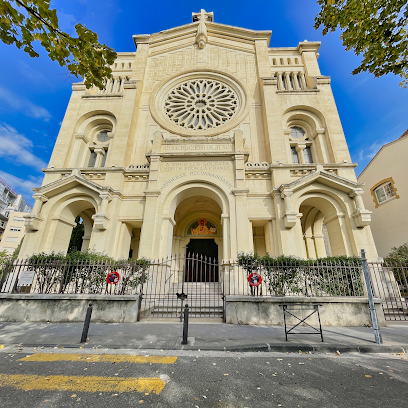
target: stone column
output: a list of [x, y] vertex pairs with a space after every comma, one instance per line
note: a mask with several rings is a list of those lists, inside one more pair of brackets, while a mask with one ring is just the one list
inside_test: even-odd
[[223, 247], [223, 259], [229, 259], [230, 257], [230, 249], [229, 240], [230, 242], [229, 236], [230, 232], [229, 225], [229, 215], [227, 214], [221, 214], [222, 231]]
[[274, 234], [272, 220], [268, 220], [264, 226], [265, 241], [266, 251], [268, 253], [272, 256], [276, 256], [276, 251], [274, 243]]
[[300, 80], [301, 88], [303, 89], [307, 89], [307, 85], [304, 72], [300, 72], [298, 73]]
[[323, 234], [314, 234], [314, 236], [313, 236], [316, 252], [316, 257], [318, 258], [325, 257], [327, 256], [325, 247], [324, 238]]
[[296, 150], [298, 154], [299, 162], [300, 164], [304, 164], [305, 163], [304, 156], [304, 150], [306, 149], [306, 145], [300, 144], [299, 143], [296, 147]]
[[295, 90], [299, 90], [300, 88], [298, 79], [297, 74], [298, 73], [292, 72], [291, 75], [292, 75], [292, 79], [293, 85]]
[[86, 237], [84, 234], [82, 242], [81, 251], [85, 251], [89, 248], [90, 244], [91, 235], [87, 235]]
[[148, 189], [144, 191], [146, 197], [140, 243], [139, 252], [139, 257], [154, 258], [159, 258], [160, 254], [160, 236], [162, 229], [162, 217], [157, 214], [159, 201], [160, 190], [158, 190], [158, 179], [160, 164], [160, 153], [163, 137], [161, 132], [156, 131], [153, 136], [153, 141], [152, 152], [150, 157], [149, 180]]
[[291, 86], [290, 75], [288, 72], [285, 72], [284, 74], [286, 86], [287, 91], [288, 90], [293, 90], [293, 87]]
[[305, 240], [308, 257], [315, 260], [316, 256], [315, 243], [311, 231], [308, 231], [304, 236]]
[[142, 226], [139, 250], [139, 257], [154, 258], [159, 258], [160, 254], [159, 250], [161, 226], [157, 216], [157, 212], [158, 198], [160, 194], [160, 191], [149, 190], [151, 191], [145, 191], [146, 200]]
[[278, 81], [278, 90], [285, 90], [285, 87], [283, 83], [282, 73], [280, 72], [277, 73]]
[[84, 159], [84, 155], [86, 158], [86, 153], [87, 149], [86, 148], [89, 142], [89, 138], [84, 134], [75, 134], [75, 140], [73, 148], [69, 162], [68, 167], [72, 168], [81, 167], [86, 165], [83, 161]]
[[132, 227], [125, 222], [120, 222], [120, 233], [117, 252], [117, 257], [123, 259], [124, 259], [128, 260], [131, 241], [132, 233]]
[[251, 221], [248, 221], [248, 242], [250, 246], [251, 247], [250, 252], [254, 253], [254, 236], [253, 225]]
[[172, 257], [173, 235], [174, 227], [176, 224], [174, 220], [170, 217], [163, 217], [162, 225], [161, 238], [161, 244], [160, 257]]

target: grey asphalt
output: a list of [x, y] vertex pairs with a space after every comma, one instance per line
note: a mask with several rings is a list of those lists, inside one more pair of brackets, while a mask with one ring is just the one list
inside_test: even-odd
[[[139, 406], [157, 408], [297, 408], [356, 408], [403, 407], [407, 405], [408, 393], [408, 364], [405, 356], [384, 354], [341, 354], [324, 354], [238, 353], [177, 351], [178, 358], [174, 364], [163, 364], [157, 363], [143, 364], [126, 361], [111, 362], [65, 361], [21, 361], [22, 357], [33, 354], [33, 350], [24, 349], [15, 353], [5, 349], [0, 349], [0, 371], [2, 378], [17, 375], [26, 379], [30, 376], [39, 376], [45, 379], [38, 384], [39, 389], [20, 389], [16, 383], [0, 383], [0, 408], [63, 408], [123, 408]], [[168, 380], [160, 394], [143, 390], [101, 391], [93, 389], [96, 375], [99, 383], [119, 384], [132, 378], [148, 378], [166, 376]], [[89, 375], [94, 379], [89, 381], [89, 389], [49, 390], [46, 385], [54, 381], [53, 376], [62, 376], [69, 378], [74, 388], [79, 376], [82, 382], [86, 382]], [[69, 350], [51, 350], [38, 350], [37, 354], [63, 354]], [[94, 350], [88, 350], [94, 354], [102, 354]], [[77, 349], [74, 354], [85, 352]], [[161, 351], [153, 351], [160, 355]]]
[[[290, 335], [286, 343], [283, 326], [257, 326], [235, 325], [212, 322], [190, 322], [187, 345], [181, 345], [183, 326], [181, 322], [161, 322], [148, 321], [135, 323], [91, 323], [86, 344], [80, 344], [83, 323], [16, 323], [4, 322], [0, 323], [0, 345], [9, 345], [63, 347], [77, 347], [82, 346], [86, 348], [188, 350], [239, 351], [265, 351], [288, 352], [296, 351], [333, 352], [392, 353], [408, 353], [408, 322], [398, 324], [389, 322], [387, 327], [381, 328], [383, 345], [375, 345], [373, 329], [369, 327], [323, 327], [324, 340], [322, 344], [319, 335], [303, 334]], [[306, 327], [298, 327], [297, 332], [311, 331]]]

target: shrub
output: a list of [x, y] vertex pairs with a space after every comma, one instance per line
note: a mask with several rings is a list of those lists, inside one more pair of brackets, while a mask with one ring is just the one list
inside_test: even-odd
[[128, 288], [134, 289], [142, 282], [142, 277], [147, 278], [146, 271], [150, 265], [149, 261], [143, 258], [138, 260], [117, 260], [104, 254], [89, 250], [83, 252], [74, 250], [66, 255], [62, 253], [53, 253], [49, 254], [43, 253], [35, 254], [28, 258], [28, 263], [32, 269], [36, 271], [37, 282], [37, 288], [40, 293], [88, 293], [95, 294], [107, 292], [107, 286], [106, 277], [109, 272], [115, 270], [120, 271], [121, 280], [114, 288], [116, 294], [125, 294]]
[[246, 271], [248, 275], [253, 272], [259, 272], [264, 278], [267, 289], [271, 295], [279, 296], [290, 295], [319, 296], [319, 295], [330, 296], [364, 296], [361, 268], [362, 260], [357, 257], [348, 257], [344, 256], [320, 258], [315, 260], [308, 260], [295, 257], [282, 255], [277, 257], [272, 257], [268, 255], [261, 257], [257, 254], [251, 254], [240, 253], [238, 256], [238, 263]]

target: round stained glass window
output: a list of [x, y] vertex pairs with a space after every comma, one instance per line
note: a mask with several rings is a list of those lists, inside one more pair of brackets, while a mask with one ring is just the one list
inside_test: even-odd
[[220, 81], [208, 79], [194, 79], [180, 84], [171, 90], [167, 96], [164, 103], [164, 109], [166, 114], [170, 120], [179, 126], [192, 130], [204, 130], [214, 128], [224, 124], [232, 118], [238, 110], [238, 97], [233, 89]]

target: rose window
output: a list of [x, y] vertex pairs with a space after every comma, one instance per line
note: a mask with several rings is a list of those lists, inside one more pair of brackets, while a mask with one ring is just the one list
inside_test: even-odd
[[198, 130], [202, 130], [214, 128], [223, 124], [231, 119], [238, 110], [238, 99], [234, 90], [224, 83], [214, 80], [198, 79], [188, 81], [178, 85], [170, 91], [165, 101], [164, 106], [165, 111], [170, 120], [178, 125], [187, 129]]

